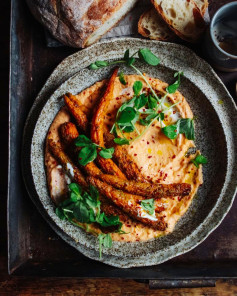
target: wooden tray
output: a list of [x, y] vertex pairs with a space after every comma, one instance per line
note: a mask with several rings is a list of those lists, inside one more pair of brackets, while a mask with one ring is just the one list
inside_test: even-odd
[[[168, 279], [171, 286], [173, 280], [182, 279], [226, 278], [237, 277], [237, 234], [236, 230], [237, 220], [237, 200], [231, 210], [220, 227], [211, 234], [206, 241], [190, 252], [157, 266], [141, 268], [121, 269], [108, 266], [88, 259], [61, 240], [51, 229], [40, 215], [27, 194], [22, 180], [20, 163], [21, 141], [25, 119], [35, 98], [49, 75], [61, 60], [77, 50], [66, 47], [48, 48], [45, 41], [44, 30], [33, 18], [23, 0], [12, 0], [11, 23], [11, 59], [10, 94], [9, 161], [8, 212], [9, 273], [16, 275], [43, 276], [58, 276], [63, 277], [67, 276], [84, 277], [112, 277], [140, 279]], [[233, 95], [236, 73], [222, 74], [218, 73]]]

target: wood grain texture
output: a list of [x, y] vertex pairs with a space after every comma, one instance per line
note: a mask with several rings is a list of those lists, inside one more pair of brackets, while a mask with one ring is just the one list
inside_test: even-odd
[[[0, 113], [0, 125], [1, 139], [4, 144], [0, 145], [1, 160], [0, 173], [0, 296], [31, 295], [45, 295], [49, 296], [74, 295], [116, 295], [134, 295], [189, 296], [237, 296], [237, 282], [220, 280], [214, 288], [156, 290], [149, 290], [148, 283], [139, 283], [133, 280], [111, 279], [88, 279], [41, 277], [23, 277], [9, 276], [7, 272], [6, 198], [7, 190], [7, 158], [8, 154], [7, 143], [8, 134], [7, 130], [8, 124], [8, 86], [9, 22], [10, 1], [1, 1], [0, 6], [2, 13], [0, 24], [3, 33], [0, 40], [0, 56], [2, 60], [0, 64], [0, 85], [2, 93]], [[45, 48], [43, 30], [34, 20], [27, 9], [25, 13], [24, 26], [19, 24], [19, 31], [23, 32], [21, 43], [22, 55], [26, 56], [23, 64], [30, 59], [31, 63], [26, 65], [27, 69], [27, 82], [23, 87], [22, 98], [26, 99], [26, 112], [31, 106], [35, 96], [54, 67], [65, 57], [75, 51], [69, 48], [56, 48], [49, 49]], [[40, 215], [27, 196], [24, 195], [26, 208], [31, 222], [28, 229], [31, 243], [28, 255], [40, 261], [49, 258], [60, 258], [74, 260], [82, 259], [78, 253], [64, 242], [53, 232]], [[237, 248], [236, 229], [237, 219], [236, 215], [237, 201], [220, 227], [207, 239], [205, 243], [186, 255], [181, 261], [198, 262], [201, 255], [203, 261], [213, 260], [232, 261], [237, 257]], [[234, 90], [233, 83], [236, 79], [236, 73], [225, 74], [219, 73], [230, 91]], [[175, 258], [172, 263], [178, 262], [181, 258]], [[28, 46], [32, 51], [26, 50], [24, 45]], [[25, 10], [25, 2], [21, 0], [22, 5]], [[212, 1], [218, 7], [219, 1]], [[225, 3], [230, 1], [221, 1]]]

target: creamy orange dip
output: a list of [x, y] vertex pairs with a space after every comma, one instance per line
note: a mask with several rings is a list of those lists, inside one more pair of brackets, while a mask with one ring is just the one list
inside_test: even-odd
[[[189, 183], [192, 187], [190, 195], [186, 196], [181, 199], [179, 196], [171, 198], [161, 198], [160, 203], [166, 209], [158, 215], [163, 216], [168, 225], [166, 231], [157, 231], [141, 223], [128, 218], [123, 224], [122, 228], [127, 234], [120, 235], [116, 233], [111, 234], [113, 240], [126, 242], [145, 241], [172, 232], [178, 220], [184, 215], [199, 187], [203, 183], [202, 174], [202, 166], [197, 167], [190, 161], [196, 157], [195, 155], [186, 156], [188, 149], [195, 146], [194, 142], [185, 138], [183, 134], [178, 135], [177, 139], [173, 140], [166, 137], [161, 131], [160, 123], [157, 120], [142, 137], [128, 145], [124, 146], [131, 157], [138, 166], [144, 177], [149, 181], [163, 183]], [[57, 204], [64, 198], [67, 191], [67, 183], [70, 181], [63, 171], [61, 167], [49, 152], [46, 144], [45, 162], [47, 171], [48, 181], [51, 197]], [[110, 129], [114, 122], [117, 110], [123, 102], [133, 97], [133, 91], [132, 87], [135, 81], [142, 80], [145, 92], [146, 84], [140, 75], [129, 75], [124, 77], [128, 85], [122, 85], [117, 77], [114, 88], [113, 99], [110, 103], [105, 120], [106, 124]], [[177, 91], [173, 94], [168, 95], [163, 103], [163, 107], [168, 108], [175, 103], [179, 103], [167, 111], [164, 122], [167, 125], [174, 123], [180, 118], [193, 118], [193, 114], [186, 100], [180, 92]], [[78, 100], [92, 110], [102, 93], [106, 81], [102, 81], [96, 83], [76, 96]], [[49, 131], [53, 136], [56, 141], [59, 140], [58, 129], [61, 124], [70, 120], [70, 115], [65, 108], [62, 108], [54, 119]], [[157, 79], [147, 77], [153, 89], [159, 92], [164, 95], [167, 84]], [[92, 232], [102, 232], [92, 224], [88, 226]], [[137, 128], [141, 131], [145, 128], [137, 123]], [[133, 137], [132, 132], [126, 137]]]

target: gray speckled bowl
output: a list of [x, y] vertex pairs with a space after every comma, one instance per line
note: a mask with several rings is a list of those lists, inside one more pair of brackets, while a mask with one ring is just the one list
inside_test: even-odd
[[[236, 191], [237, 181], [235, 174], [237, 170], [236, 156], [237, 138], [237, 116], [236, 107], [231, 97], [225, 87], [210, 66], [187, 48], [176, 44], [129, 38], [122, 38], [98, 43], [65, 59], [54, 71], [37, 97], [27, 120], [24, 135], [22, 166], [25, 182], [30, 195], [42, 214], [57, 233], [66, 241], [82, 253], [92, 259], [99, 260], [97, 239], [91, 235], [65, 221], [61, 221], [54, 213], [54, 206], [50, 199], [48, 192], [44, 167], [44, 144], [47, 131], [56, 114], [64, 102], [59, 97], [66, 92], [77, 93], [109, 75], [111, 68], [105, 68], [95, 71], [88, 70], [86, 67], [95, 60], [119, 59], [129, 47], [132, 53], [141, 48], [147, 47], [160, 57], [162, 63], [156, 67], [140, 64], [139, 68], [151, 76], [159, 78], [167, 82], [172, 82], [174, 71], [184, 71], [184, 77], [181, 84], [180, 90], [186, 98], [197, 118], [195, 127], [196, 131], [196, 145], [208, 159], [208, 163], [204, 168], [204, 185], [198, 190], [198, 195], [185, 215], [177, 224], [173, 233], [147, 242], [125, 243], [114, 242], [112, 249], [105, 249], [101, 261], [110, 265], [123, 268], [139, 266], [147, 266], [161, 263], [175, 256], [185, 253], [199, 244], [219, 225], [230, 208]], [[129, 68], [124, 67], [124, 73], [132, 73]], [[30, 168], [32, 174], [28, 173]]]

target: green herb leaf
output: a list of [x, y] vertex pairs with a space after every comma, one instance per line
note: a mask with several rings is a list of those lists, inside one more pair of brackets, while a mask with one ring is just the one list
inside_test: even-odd
[[157, 56], [152, 53], [149, 49], [145, 48], [144, 49], [140, 49], [138, 52], [139, 58], [144, 61], [148, 64], [153, 66], [157, 66], [159, 64], [160, 60]]
[[89, 69], [94, 70], [98, 69], [98, 65], [97, 67], [95, 63], [93, 63], [89, 65]]
[[135, 108], [138, 110], [146, 105], [148, 101], [148, 98], [144, 93], [142, 94], [138, 97], [135, 99], [134, 104]]
[[207, 158], [202, 155], [197, 155], [195, 159], [191, 160], [197, 168], [198, 167], [199, 167], [200, 164], [206, 164], [207, 162]]
[[158, 107], [157, 106], [157, 100], [153, 97], [150, 95], [149, 94], [148, 101], [148, 108], [151, 109]]
[[81, 150], [78, 157], [79, 161], [79, 164], [83, 166], [87, 165], [90, 161], [91, 162], [96, 159], [97, 155], [97, 151], [96, 146], [92, 145], [91, 146], [87, 146], [81, 149]]
[[64, 214], [64, 212], [62, 208], [61, 207], [57, 207], [55, 210], [56, 215], [62, 220], [65, 220], [66, 218]]
[[194, 132], [194, 128], [193, 119], [187, 118], [183, 118], [179, 120], [178, 120], [176, 124], [174, 125], [170, 125], [163, 128], [162, 127], [162, 131], [168, 138], [173, 139], [175, 139], [176, 138], [178, 134], [185, 134], [185, 137], [190, 140], [194, 140], [195, 136]]
[[172, 139], [176, 139], [177, 135], [178, 135], [177, 130], [177, 125], [171, 125], [167, 126], [163, 128], [162, 127], [162, 131], [168, 138]]
[[99, 192], [98, 192], [97, 188], [91, 185], [89, 185], [89, 190], [91, 197], [97, 200], [98, 200], [99, 196]]
[[124, 60], [127, 61], [129, 58], [129, 50], [128, 48], [125, 52], [124, 56]]
[[86, 204], [80, 201], [78, 201], [75, 205], [73, 210], [73, 214], [75, 218], [76, 218], [78, 222], [85, 223], [90, 223], [90, 214], [89, 209], [86, 205]]
[[127, 125], [124, 129], [123, 127], [123, 132], [129, 133], [134, 131], [135, 129], [134, 125], [131, 124]]
[[134, 64], [135, 60], [135, 58], [131, 57], [133, 58], [129, 58], [127, 62], [127, 65], [130, 66]]
[[129, 144], [129, 140], [128, 140], [124, 138], [115, 138], [114, 141], [116, 144], [121, 145], [128, 145]]
[[114, 148], [112, 147], [110, 148], [103, 148], [99, 153], [100, 156], [106, 159], [108, 159], [112, 158], [114, 152]]
[[95, 62], [96, 66], [100, 68], [100, 67], [104, 67], [108, 66], [109, 63], [106, 61], [97, 61]]
[[179, 88], [181, 80], [180, 82], [180, 79], [182, 75], [183, 77], [183, 72], [176, 72], [174, 75], [174, 77], [178, 77], [178, 79], [172, 84], [167, 87], [166, 90], [169, 94], [175, 93], [178, 88]]
[[193, 119], [188, 118], [184, 118], [179, 120], [177, 125], [178, 127], [178, 133], [182, 134], [184, 133], [186, 138], [190, 140], [194, 140], [195, 138], [194, 132], [194, 128]]
[[70, 183], [68, 187], [69, 187], [70, 191], [76, 193], [74, 194], [80, 195], [82, 192], [82, 188], [76, 183]]
[[75, 141], [75, 145], [78, 147], [84, 147], [92, 145], [93, 143], [87, 136], [83, 135], [79, 135], [76, 139]]
[[99, 254], [100, 254], [99, 256], [101, 259], [102, 255], [102, 248], [104, 247], [108, 248], [112, 247], [112, 239], [110, 234], [109, 233], [107, 234], [102, 234], [104, 233], [98, 235], [99, 243]]
[[143, 85], [141, 81], [135, 81], [133, 85], [133, 89], [135, 96], [138, 96], [143, 87]]
[[142, 200], [141, 205], [144, 210], [151, 215], [153, 215], [155, 210], [154, 203], [154, 199], [148, 199], [146, 200]]
[[146, 126], [148, 126], [150, 122], [146, 121], [146, 120], [141, 118], [139, 121], [141, 125]]
[[122, 111], [120, 115], [118, 121], [117, 119], [117, 123], [121, 125], [125, 125], [126, 127], [126, 124], [131, 122], [136, 116], [136, 112], [132, 107], [128, 107]]
[[122, 72], [120, 72], [119, 77], [120, 82], [124, 85], [128, 84], [127, 83], [125, 80], [124, 73]]

